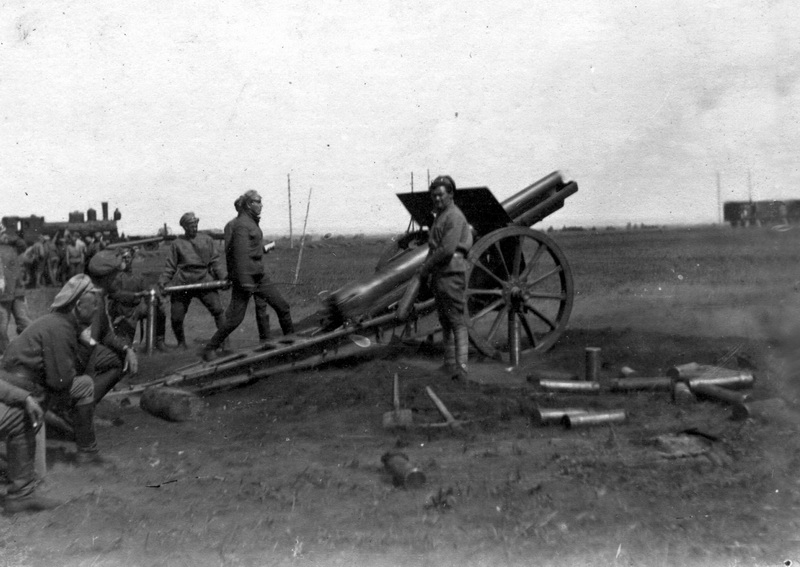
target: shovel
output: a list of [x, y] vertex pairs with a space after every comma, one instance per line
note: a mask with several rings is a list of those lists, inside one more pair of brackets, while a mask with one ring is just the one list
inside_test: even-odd
[[400, 409], [399, 380], [398, 374], [395, 372], [393, 384], [393, 396], [394, 410], [383, 414], [383, 427], [388, 429], [393, 428], [410, 426], [413, 422], [412, 410], [408, 409]]

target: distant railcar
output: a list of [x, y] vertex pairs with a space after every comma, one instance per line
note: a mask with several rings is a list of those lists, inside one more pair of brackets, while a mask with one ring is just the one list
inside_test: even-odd
[[772, 226], [800, 222], [800, 200], [764, 200], [760, 201], [728, 201], [723, 204], [723, 213], [724, 221], [735, 227], [762, 226]]
[[723, 213], [724, 221], [731, 224], [734, 227], [742, 227], [749, 226], [752, 218], [752, 204], [748, 201], [729, 201], [724, 203], [723, 208]]

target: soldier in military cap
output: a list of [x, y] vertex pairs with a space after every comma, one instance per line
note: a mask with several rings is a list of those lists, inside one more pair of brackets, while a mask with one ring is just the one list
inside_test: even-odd
[[45, 411], [51, 401], [67, 401], [72, 408], [72, 420], [77, 451], [77, 464], [103, 464], [97, 445], [94, 427], [94, 386], [91, 377], [78, 374], [76, 368], [76, 353], [82, 331], [90, 324], [100, 304], [99, 291], [87, 275], [81, 274], [70, 279], [55, 297], [50, 312], [35, 321], [10, 343], [2, 359], [0, 370], [0, 437], [6, 441], [8, 469], [6, 473], [9, 483], [3, 505], [6, 513], [46, 510], [59, 505], [57, 501], [40, 496], [35, 492], [38, 482], [34, 469], [35, 435], [42, 423]]
[[466, 380], [467, 376], [468, 344], [468, 331], [464, 314], [466, 285], [465, 275], [466, 269], [465, 257], [471, 248], [473, 241], [471, 229], [463, 213], [454, 203], [456, 184], [450, 176], [439, 176], [434, 179], [429, 188], [435, 214], [435, 219], [429, 231], [429, 251], [424, 263], [420, 269], [420, 277], [429, 279], [429, 285], [434, 294], [438, 315], [443, 331], [444, 359], [444, 370], [455, 379]]
[[[126, 341], [131, 346], [133, 343], [139, 322], [147, 318], [147, 301], [145, 296], [149, 289], [141, 274], [134, 273], [132, 268], [135, 250], [131, 248], [123, 248], [120, 253], [122, 268], [117, 270], [108, 287], [109, 313], [115, 333]], [[164, 352], [168, 350], [165, 343], [166, 315], [163, 302], [157, 300], [154, 325], [155, 329], [155, 349]]]
[[[227, 270], [211, 236], [198, 232], [199, 220], [193, 212], [187, 212], [179, 219], [185, 234], [171, 241], [164, 268], [158, 280], [159, 289], [172, 285], [195, 284], [227, 279]], [[223, 310], [218, 291], [214, 290], [196, 290], [172, 293], [170, 297], [170, 317], [172, 329], [180, 348], [187, 349], [183, 324], [187, 311], [192, 299], [197, 298], [208, 310], [214, 318], [218, 330], [223, 323]]]
[[101, 298], [102, 306], [97, 311], [90, 327], [90, 337], [86, 344], [80, 343], [78, 369], [92, 376], [95, 384], [95, 400], [100, 401], [119, 381], [126, 371], [136, 375], [138, 371], [138, 358], [129, 341], [115, 332], [108, 305], [108, 294], [113, 293], [113, 282], [118, 273], [126, 269], [125, 256], [117, 250], [104, 250], [95, 254], [90, 262], [87, 270], [94, 284], [103, 291]]
[[284, 335], [292, 334], [294, 330], [289, 305], [267, 274], [263, 262], [264, 251], [263, 234], [259, 224], [262, 207], [262, 197], [255, 191], [251, 189], [238, 198], [234, 204], [237, 211], [237, 217], [225, 226], [225, 245], [227, 265], [232, 284], [231, 299], [226, 309], [224, 325], [217, 330], [205, 347], [202, 354], [204, 360], [209, 361], [217, 357], [216, 352], [227, 338], [243, 321], [251, 296], [254, 298], [259, 339], [263, 342], [270, 338], [270, 324], [267, 306], [271, 306], [276, 312], [280, 326]]

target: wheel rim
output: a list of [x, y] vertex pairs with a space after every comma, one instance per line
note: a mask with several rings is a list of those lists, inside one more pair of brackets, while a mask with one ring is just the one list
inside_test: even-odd
[[493, 232], [478, 241], [469, 253], [467, 278], [466, 309], [470, 324], [470, 339], [482, 354], [516, 364], [520, 353], [532, 351], [542, 352], [552, 347], [566, 327], [573, 304], [573, 281], [571, 271], [561, 250], [553, 240], [541, 232], [521, 227], [507, 227]]

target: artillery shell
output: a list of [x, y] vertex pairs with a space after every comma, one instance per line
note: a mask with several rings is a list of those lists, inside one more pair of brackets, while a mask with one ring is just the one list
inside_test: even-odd
[[700, 369], [701, 365], [695, 362], [691, 362], [680, 365], [676, 365], [668, 369], [666, 373], [667, 376], [674, 379], [685, 379], [690, 376], [695, 376], [701, 373]]
[[600, 355], [601, 349], [597, 347], [587, 347], [585, 350], [585, 373], [584, 380], [590, 382], [595, 382], [598, 378], [600, 366]]
[[684, 404], [695, 401], [696, 399], [689, 387], [685, 382], [675, 380], [673, 385], [672, 392], [672, 401], [677, 404]]
[[631, 377], [612, 380], [610, 384], [610, 390], [620, 392], [642, 390], [658, 390], [669, 391], [672, 387], [672, 379], [665, 377]]
[[613, 411], [587, 413], [580, 415], [565, 415], [562, 419], [562, 424], [567, 428], [597, 425], [603, 425], [622, 422], [626, 420], [626, 412], [623, 410], [611, 410]]
[[539, 368], [531, 370], [527, 378], [529, 382], [552, 381], [566, 381], [577, 380], [578, 376], [574, 373], [557, 370]]
[[732, 391], [716, 385], [702, 382], [698, 383], [692, 380], [688, 383], [690, 388], [695, 395], [716, 400], [735, 405], [743, 405], [746, 401], [749, 395]]
[[686, 380], [699, 377], [713, 377], [734, 376], [740, 374], [740, 370], [733, 369], [710, 365], [699, 364], [693, 362], [685, 364], [674, 366], [667, 370], [666, 375], [671, 378], [679, 380]]
[[596, 393], [600, 391], [600, 384], [596, 382], [578, 381], [567, 381], [539, 380], [539, 386], [543, 389], [551, 391], [570, 392]]
[[636, 374], [635, 370], [627, 366], [623, 366], [620, 370], [620, 376], [626, 378], [630, 377]]
[[584, 415], [588, 413], [586, 410], [575, 408], [565, 408], [561, 409], [549, 408], [536, 408], [533, 412], [533, 421], [539, 425], [547, 425], [561, 422], [565, 415]]
[[380, 457], [385, 467], [391, 474], [395, 485], [410, 488], [418, 488], [424, 485], [426, 481], [425, 475], [421, 470], [410, 463], [408, 456], [400, 452], [389, 452]]
[[754, 377], [752, 373], [738, 373], [734, 375], [719, 376], [711, 375], [705, 375], [698, 377], [689, 379], [688, 384], [691, 389], [695, 389], [699, 385], [703, 384], [710, 385], [719, 386], [727, 388], [740, 388], [751, 387], [754, 382]]

